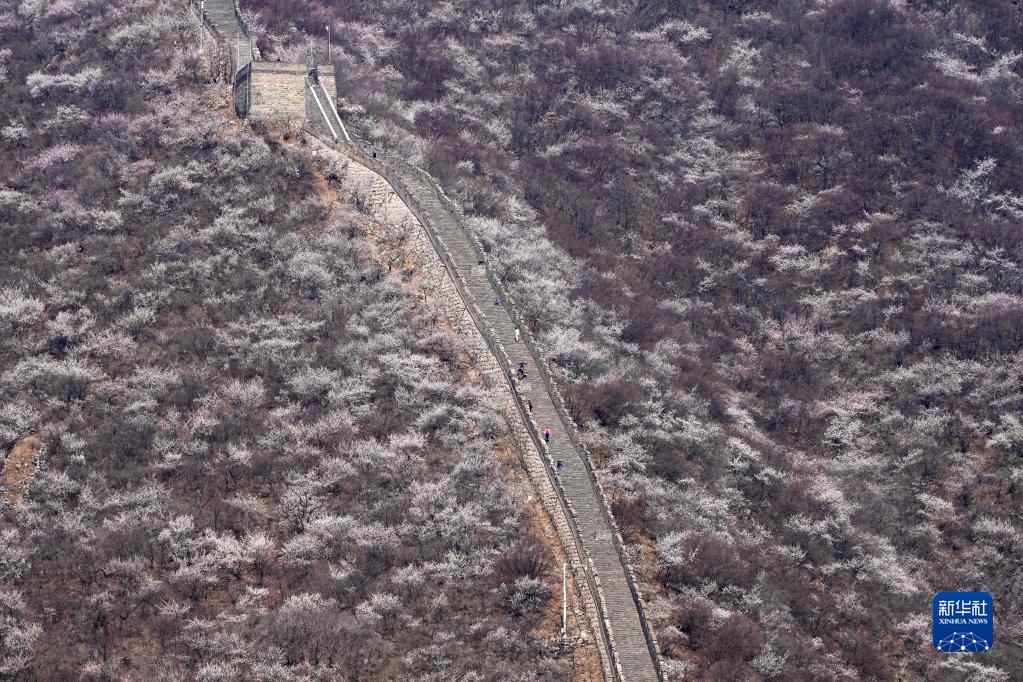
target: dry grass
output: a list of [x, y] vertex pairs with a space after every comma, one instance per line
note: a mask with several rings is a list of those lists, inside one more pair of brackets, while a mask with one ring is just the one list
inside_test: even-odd
[[38, 469], [36, 459], [43, 446], [43, 440], [34, 434], [23, 438], [15, 445], [9, 454], [0, 477], [0, 493], [9, 501], [15, 504], [20, 504], [23, 500], [23, 488]]

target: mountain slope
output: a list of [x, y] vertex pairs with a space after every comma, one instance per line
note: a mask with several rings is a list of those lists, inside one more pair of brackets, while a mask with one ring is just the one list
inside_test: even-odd
[[351, 211], [336, 215], [333, 195], [307, 154], [264, 130], [240, 128], [230, 111], [226, 85], [209, 82], [195, 44], [195, 19], [184, 7], [145, 1], [127, 4], [0, 2], [0, 136], [0, 330], [0, 458], [25, 435], [37, 434], [45, 444], [44, 468], [26, 485], [20, 503], [0, 508], [0, 679], [199, 679], [212, 680], [403, 679], [525, 680], [564, 679], [572, 674], [572, 657], [550, 658], [560, 571], [530, 507], [520, 475], [495, 453], [508, 449], [508, 435], [489, 394], [474, 381], [457, 338], [435, 325], [434, 314], [372, 259]]
[[[1021, 14], [1012, 2], [900, 3], [872, 0], [749, 2], [606, 2], [293, 3], [259, 0], [244, 5], [261, 25], [263, 51], [290, 59], [322, 47], [321, 27], [330, 20], [335, 37], [342, 113], [367, 136], [425, 166], [466, 209], [517, 299], [526, 305], [603, 467], [603, 477], [650, 589], [662, 597], [654, 611], [673, 675], [707, 679], [1004, 679], [1019, 668], [1021, 591], [1019, 477], [1023, 300]], [[939, 656], [929, 645], [930, 599], [943, 589], [986, 590], [996, 595], [1004, 644], [976, 661]]]

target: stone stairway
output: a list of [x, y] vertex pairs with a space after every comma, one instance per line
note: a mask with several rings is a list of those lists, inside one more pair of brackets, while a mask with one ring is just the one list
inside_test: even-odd
[[415, 258], [408, 267], [417, 274], [419, 290], [444, 310], [446, 316], [465, 344], [465, 350], [480, 370], [484, 383], [506, 399], [501, 401], [501, 412], [515, 436], [521, 463], [565, 551], [574, 585], [573, 592], [578, 600], [572, 607], [570, 631], [578, 634], [577, 645], [590, 646], [589, 633], [597, 636], [593, 643], [602, 665], [601, 680], [617, 680], [622, 678], [614, 668], [613, 647], [602, 615], [604, 603], [592, 577], [591, 565], [579, 540], [580, 535], [544, 451], [537, 426], [523, 406], [510, 394], [517, 391], [517, 386], [509, 377], [466, 305], [462, 294], [450, 276], [435, 238], [409, 208], [413, 201], [403, 200], [387, 179], [353, 156], [348, 174], [352, 188], [363, 201], [366, 209], [384, 228], [376, 235], [399, 236]]
[[[600, 588], [595, 590], [605, 622], [593, 624], [607, 634], [616, 670], [606, 668], [608, 676], [645, 682], [659, 680], [656, 656], [647, 640], [642, 615], [629, 583], [628, 570], [615, 545], [616, 529], [611, 525], [609, 513], [587, 464], [586, 453], [577, 448], [568, 430], [572, 427], [559, 416], [552, 385], [543, 380], [547, 370], [536, 363], [542, 357], [525, 342], [515, 342], [516, 321], [509, 306], [493, 303], [502, 296], [489, 278], [487, 266], [466, 227], [445, 202], [430, 177], [398, 160], [368, 159], [360, 144], [350, 139], [328, 93], [315, 75], [306, 78], [306, 123], [319, 136], [347, 151], [356, 161], [360, 155], [367, 165], [378, 165], [403, 186], [406, 193], [399, 192], [412, 211], [450, 259], [455, 276], [464, 283], [464, 306], [478, 308], [484, 317], [480, 330], [493, 355], [487, 362], [496, 367], [503, 348], [510, 368], [524, 363], [527, 379], [515, 383], [514, 391], [523, 403], [533, 401], [532, 420], [520, 419], [515, 429], [520, 444], [529, 445], [545, 427], [550, 429], [550, 442], [545, 446], [549, 464], [559, 459], [564, 465], [556, 472], [558, 493], [574, 517], [574, 528], [559, 527], [559, 534], [575, 540], [564, 547], [577, 566], [589, 559]], [[235, 73], [260, 58], [237, 11], [233, 0], [206, 0], [206, 16], [223, 36], [235, 58]], [[595, 620], [598, 611], [588, 593], [583, 594], [587, 610]], [[575, 543], [581, 544], [585, 557], [575, 550]], [[538, 472], [531, 471], [533, 481], [541, 480]], [[370, 201], [384, 199], [370, 196]]]
[[395, 196], [392, 190], [386, 185], [375, 184], [370, 191], [367, 200], [367, 204], [371, 206], [383, 206], [387, 204], [392, 196]]
[[207, 18], [225, 38], [227, 48], [234, 57], [236, 72], [253, 61], [259, 59], [258, 52], [253, 39], [250, 51], [249, 35], [246, 28], [237, 14], [234, 0], [205, 0], [205, 13]]
[[557, 412], [553, 397], [539, 376], [540, 369], [525, 342], [515, 342], [515, 322], [505, 306], [493, 304], [500, 297], [479, 261], [479, 254], [470, 236], [444, 204], [432, 183], [416, 172], [392, 166], [426, 215], [429, 226], [445, 246], [456, 269], [462, 276], [473, 299], [485, 315], [492, 339], [503, 345], [513, 366], [525, 363], [527, 379], [517, 382], [517, 390], [523, 402], [530, 399], [534, 407], [533, 418], [540, 430], [550, 428], [549, 456], [551, 461], [561, 460], [564, 464], [558, 475], [564, 494], [575, 513], [579, 533], [599, 578], [617, 661], [625, 680], [658, 680], [657, 675], [622, 562], [613, 544], [614, 530], [609, 524], [602, 508], [603, 503], [584, 461], [585, 455], [576, 448]]

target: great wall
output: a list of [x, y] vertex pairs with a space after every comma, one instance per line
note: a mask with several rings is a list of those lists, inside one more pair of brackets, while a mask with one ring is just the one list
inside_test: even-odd
[[[459, 212], [427, 173], [381, 150], [372, 150], [348, 130], [337, 111], [334, 67], [330, 65], [310, 65], [263, 61], [233, 0], [206, 0], [202, 27], [210, 69], [231, 85], [236, 113], [243, 118], [301, 122], [307, 135], [325, 152], [341, 155], [371, 179], [378, 202], [385, 202], [392, 191], [411, 215], [411, 248], [417, 253], [422, 287], [433, 293], [489, 387], [505, 395], [504, 413], [533, 486], [552, 521], [571, 566], [579, 602], [592, 631], [605, 679], [631, 682], [662, 679], [658, 645], [645, 616], [636, 580], [625, 558], [624, 544], [576, 427], [555, 384], [547, 362], [525, 324], [514, 301], [496, 275], [487, 254], [465, 224]], [[527, 378], [516, 381], [512, 372], [523, 362]], [[550, 427], [549, 444], [540, 436], [544, 427]], [[516, 326], [521, 330], [522, 341], [515, 340]], [[545, 415], [542, 425], [532, 415]], [[533, 413], [526, 408], [526, 401], [532, 401]]]

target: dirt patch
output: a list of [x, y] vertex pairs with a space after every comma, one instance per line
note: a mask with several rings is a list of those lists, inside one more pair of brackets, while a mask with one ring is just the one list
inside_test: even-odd
[[20, 504], [23, 500], [23, 491], [26, 484], [36, 472], [38, 468], [37, 458], [43, 447], [43, 440], [34, 434], [23, 438], [15, 444], [8, 456], [0, 476], [0, 497], [14, 504]]

